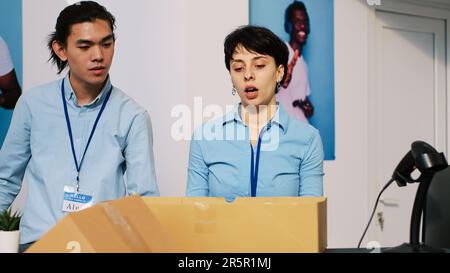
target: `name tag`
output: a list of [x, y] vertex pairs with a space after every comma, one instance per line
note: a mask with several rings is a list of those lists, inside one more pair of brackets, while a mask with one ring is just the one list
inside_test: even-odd
[[93, 206], [93, 196], [91, 195], [81, 193], [76, 191], [73, 187], [68, 186], [64, 186], [64, 196], [62, 212], [76, 212], [90, 207]]

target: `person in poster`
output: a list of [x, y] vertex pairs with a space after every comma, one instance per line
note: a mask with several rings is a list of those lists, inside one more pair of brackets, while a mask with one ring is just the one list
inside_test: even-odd
[[304, 58], [303, 59], [302, 51], [307, 41], [310, 30], [310, 25], [308, 13], [305, 4], [300, 1], [295, 1], [288, 6], [285, 12], [285, 31], [289, 34], [290, 40], [286, 44], [289, 50], [289, 60], [286, 78], [282, 84], [282, 88], [277, 95], [277, 99], [285, 108], [289, 114], [302, 121], [308, 123], [308, 118], [312, 116], [314, 112], [314, 108], [308, 97], [311, 93], [308, 75], [308, 68]]
[[13, 109], [15, 105], [21, 94], [21, 88], [18, 81], [15, 71], [10, 53], [7, 45], [3, 38], [0, 35], [0, 107], [7, 109]]

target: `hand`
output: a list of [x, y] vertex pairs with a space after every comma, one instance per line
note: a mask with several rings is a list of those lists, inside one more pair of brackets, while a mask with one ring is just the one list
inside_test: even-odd
[[311, 117], [314, 113], [314, 108], [312, 104], [307, 97], [303, 100], [297, 100], [293, 101], [293, 106], [295, 107], [299, 107], [303, 112], [306, 118], [307, 118]]
[[303, 106], [302, 108], [306, 117], [308, 118], [312, 116], [314, 112], [314, 108], [313, 106], [308, 99], [305, 99], [304, 103], [303, 101]]
[[286, 77], [282, 85], [284, 87], [282, 88], [287, 88], [289, 85], [292, 78], [292, 73], [297, 61], [299, 57], [299, 49], [295, 50], [293, 59], [291, 61], [288, 65], [286, 73]]

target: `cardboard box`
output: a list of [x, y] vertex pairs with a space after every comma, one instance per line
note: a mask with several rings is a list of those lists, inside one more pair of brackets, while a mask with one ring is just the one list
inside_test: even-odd
[[197, 252], [232, 253], [318, 252], [323, 252], [327, 245], [326, 198], [304, 197], [238, 198], [233, 203], [228, 203], [222, 198], [173, 198], [133, 196], [114, 201], [101, 203], [91, 208], [67, 215], [26, 252], [34, 252], [124, 252], [193, 253]]

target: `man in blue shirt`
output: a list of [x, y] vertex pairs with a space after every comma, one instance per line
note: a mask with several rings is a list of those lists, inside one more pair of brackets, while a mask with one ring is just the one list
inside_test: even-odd
[[105, 8], [94, 2], [84, 1], [65, 8], [59, 15], [54, 33], [50, 37], [48, 46], [51, 51], [51, 59], [57, 66], [60, 74], [68, 65], [69, 71], [65, 78], [33, 89], [25, 93], [18, 101], [8, 133], [0, 153], [0, 212], [9, 207], [20, 190], [24, 175], [29, 184], [28, 195], [21, 222], [21, 245], [36, 241], [67, 213], [89, 207], [98, 202], [114, 199], [133, 194], [148, 196], [159, 196], [159, 191], [156, 182], [152, 142], [152, 128], [148, 113], [129, 97], [110, 83], [109, 72], [114, 53], [115, 39], [114, 35], [115, 19]]

